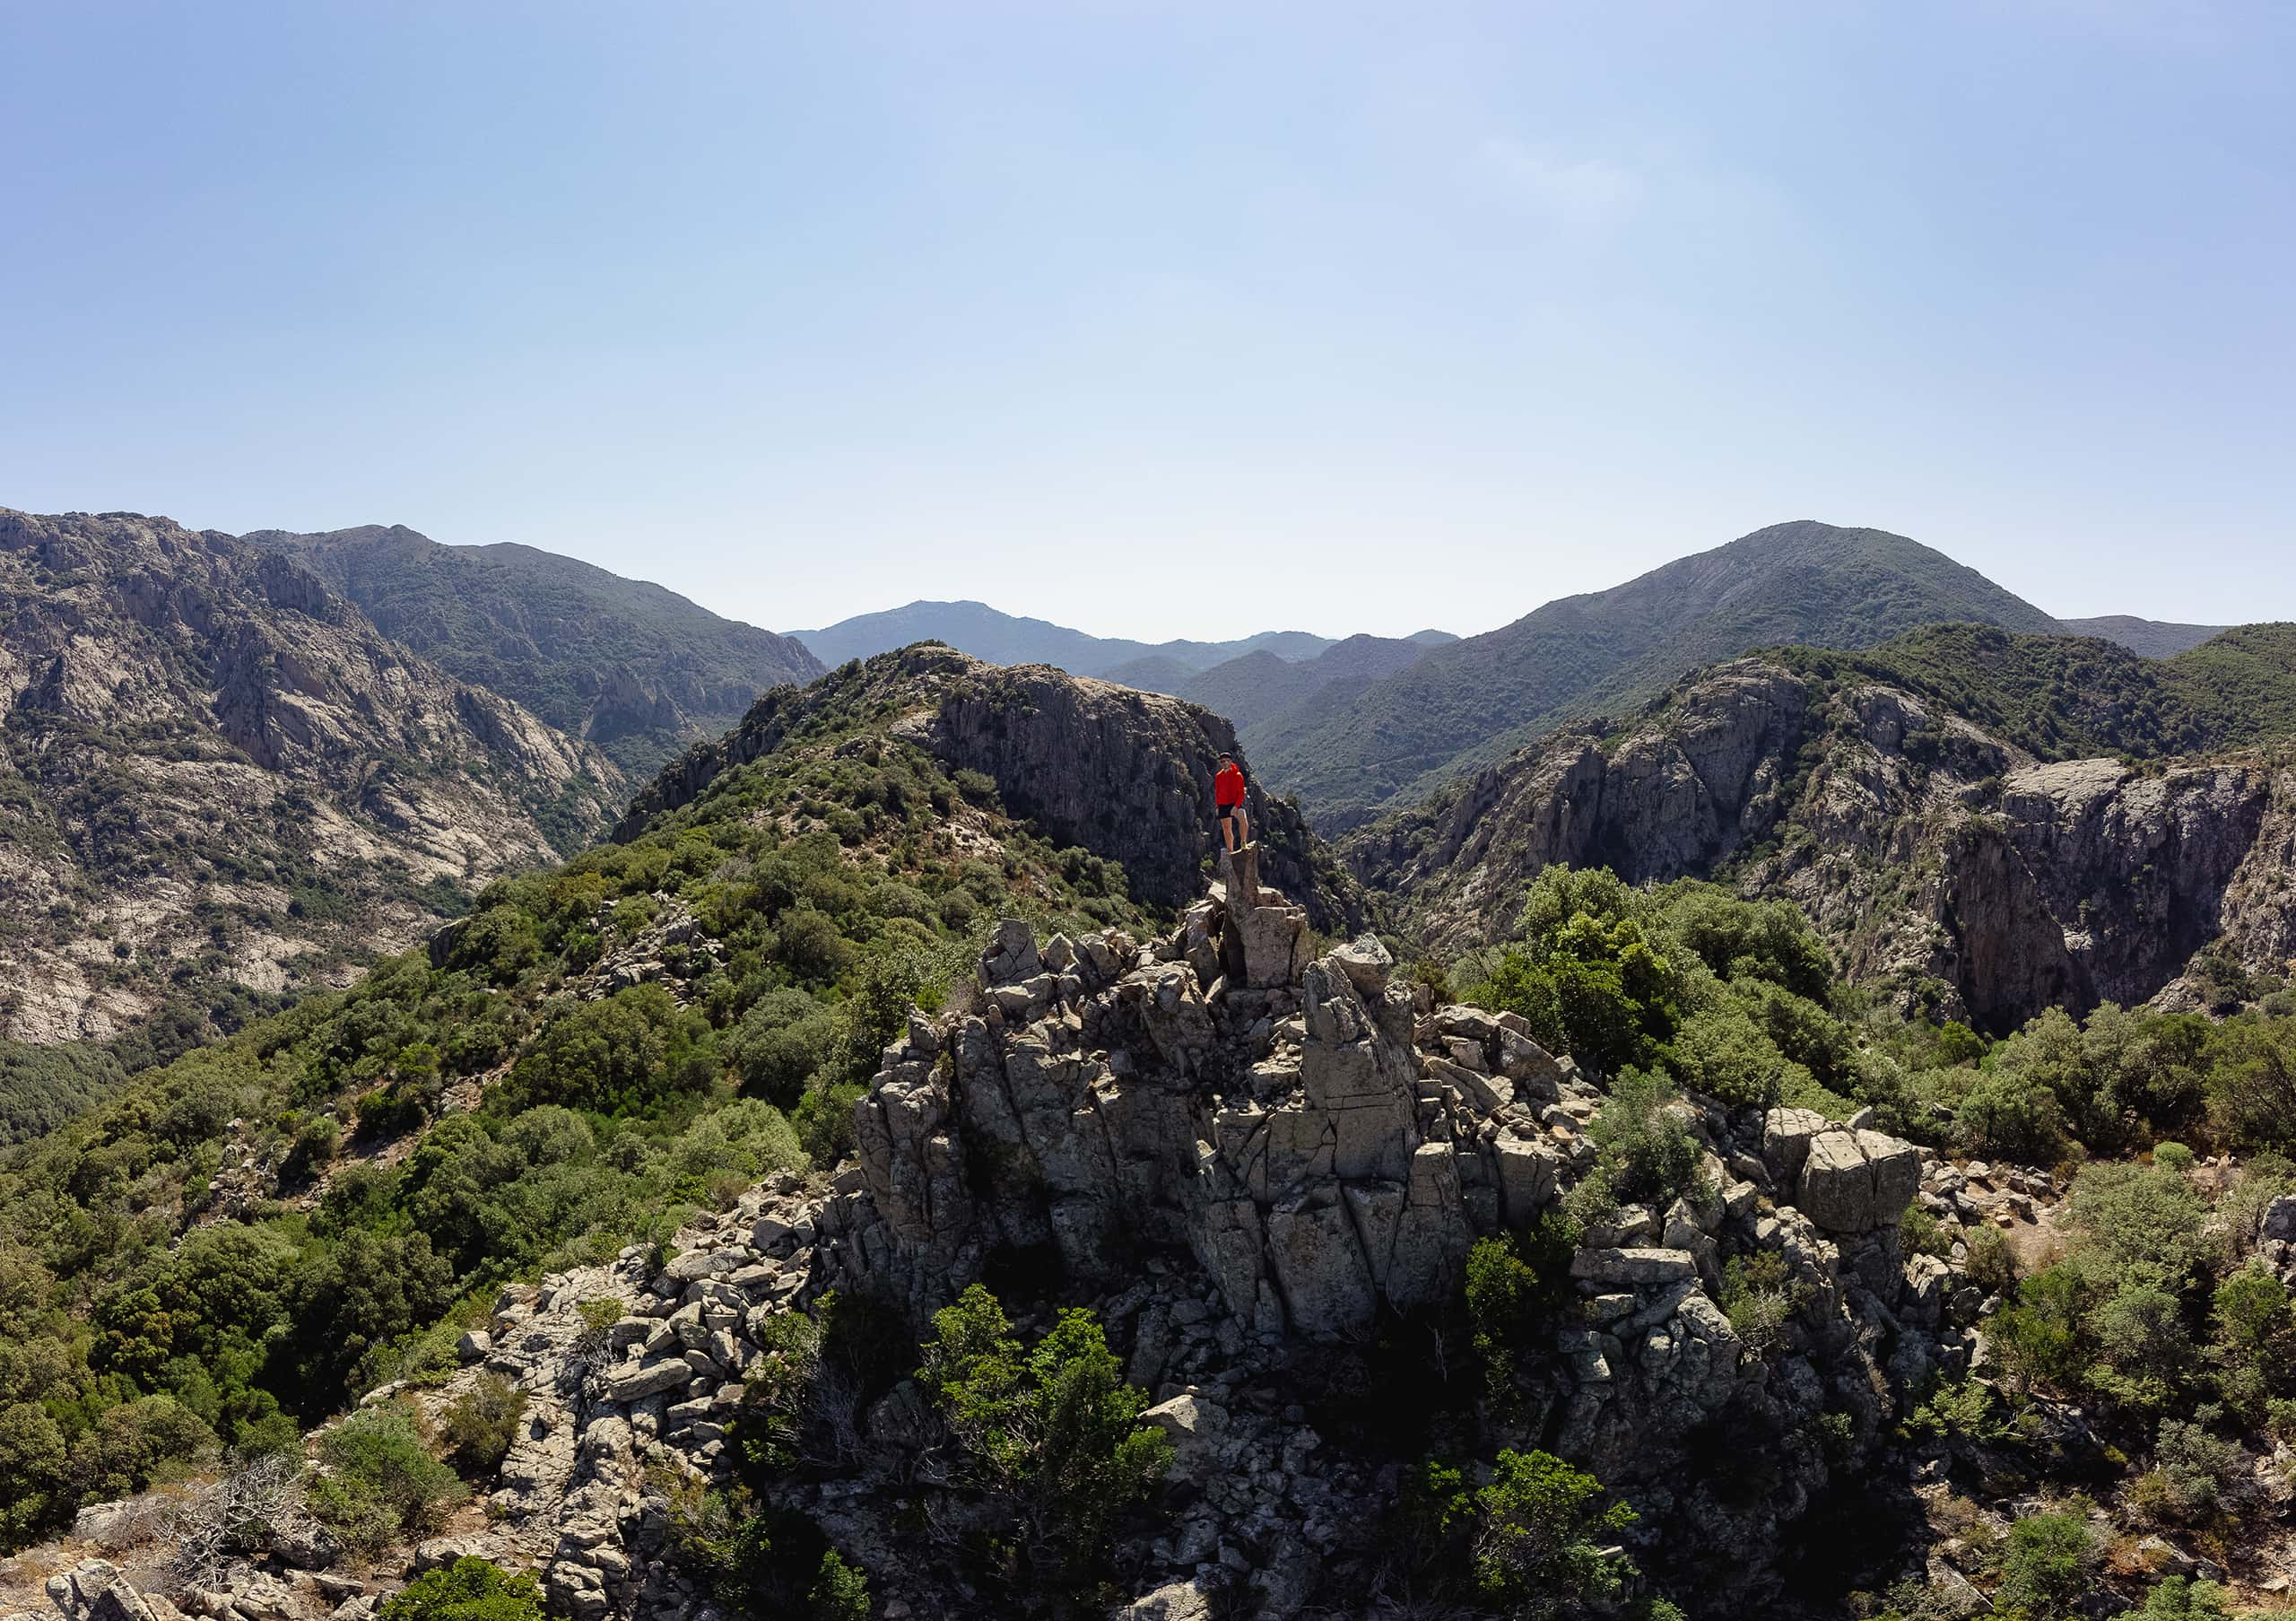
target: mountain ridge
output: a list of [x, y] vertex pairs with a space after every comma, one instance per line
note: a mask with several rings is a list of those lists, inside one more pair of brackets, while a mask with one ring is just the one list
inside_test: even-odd
[[600, 745], [626, 771], [641, 779], [691, 740], [724, 730], [767, 688], [813, 679], [826, 667], [797, 641], [717, 614], [661, 585], [627, 578], [574, 558], [516, 543], [448, 546], [404, 526], [369, 526], [316, 534], [258, 529], [241, 538], [294, 556], [363, 610], [381, 632], [464, 680], [514, 700], [561, 730]]
[[1298, 631], [1265, 632], [1222, 643], [1179, 639], [1159, 643], [1094, 636], [1038, 618], [1008, 614], [976, 600], [936, 601], [920, 599], [900, 607], [853, 616], [822, 629], [791, 632], [825, 663], [832, 666], [925, 641], [939, 641], [994, 665], [1049, 664], [1072, 675], [1105, 678], [1119, 665], [1144, 659], [1163, 658], [1196, 672], [1228, 658], [1263, 649], [1289, 659], [1310, 658], [1334, 644], [1335, 639]]
[[1263, 754], [1262, 770], [1280, 790], [1296, 792], [1311, 818], [1335, 836], [1439, 785], [1451, 773], [1503, 754], [1566, 719], [1642, 698], [1688, 670], [1762, 646], [1798, 641], [1863, 646], [1923, 623], [1968, 619], [2041, 632], [2058, 628], [2053, 618], [1944, 554], [1900, 535], [1801, 520], [1769, 527], [1709, 551], [1678, 559], [1617, 587], [1550, 602], [1503, 628], [1443, 647], [1326, 711], [1300, 718], [1303, 728]]

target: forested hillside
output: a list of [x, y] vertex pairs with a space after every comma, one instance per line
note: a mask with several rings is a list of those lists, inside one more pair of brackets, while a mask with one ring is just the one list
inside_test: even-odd
[[1926, 623], [1976, 622], [2032, 633], [2057, 629], [2048, 614], [1931, 548], [1883, 531], [1801, 522], [1773, 526], [1709, 552], [1682, 559], [1611, 590], [1551, 602], [1507, 627], [1442, 648], [1319, 714], [1300, 713], [1273, 751], [1262, 745], [1262, 773], [1282, 791], [1295, 792], [1314, 824], [1332, 837], [1428, 792], [1461, 770], [1501, 757], [1569, 719], [1630, 710], [1691, 670], [1757, 648], [1799, 641], [1836, 648], [1866, 648]]
[[515, 544], [448, 547], [402, 526], [369, 526], [317, 535], [259, 530], [244, 538], [293, 556], [362, 609], [383, 632], [464, 680], [509, 698], [561, 730], [596, 744], [633, 777], [643, 777], [687, 743], [724, 731], [761, 692], [778, 684], [806, 682], [823, 672], [822, 661], [791, 638], [724, 618], [658, 585], [621, 577], [575, 559]]
[[988, 776], [948, 769], [887, 728], [906, 708], [883, 674], [828, 681], [767, 754], [726, 771], [627, 842], [594, 849], [552, 872], [498, 881], [428, 947], [387, 960], [352, 989], [322, 994], [122, 1085], [100, 1073], [88, 1091], [109, 1100], [0, 1156], [0, 1537], [16, 1546], [67, 1522], [76, 1503], [138, 1490], [224, 1448], [274, 1451], [378, 1381], [451, 1370], [454, 1343], [506, 1279], [611, 1255], [630, 1239], [666, 1238], [694, 1210], [722, 1207], [769, 1172], [832, 1164], [851, 1141], [851, 1102], [909, 1011], [962, 978], [995, 917], [1010, 913], [1083, 930], [1140, 919], [1120, 867], [1080, 848], [1057, 849], [1011, 818]]

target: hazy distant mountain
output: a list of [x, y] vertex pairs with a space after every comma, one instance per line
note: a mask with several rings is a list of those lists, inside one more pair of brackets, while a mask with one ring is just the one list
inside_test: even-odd
[[[1357, 635], [1335, 644], [1312, 658], [1289, 662], [1263, 650], [1224, 662], [1193, 676], [1176, 693], [1231, 719], [1242, 736], [1321, 694], [1330, 702], [1344, 702], [1371, 682], [1413, 664], [1429, 653], [1430, 646], [1416, 640]], [[1261, 744], [1247, 740], [1247, 749], [1257, 749]]]
[[317, 535], [261, 530], [244, 537], [257, 545], [289, 553], [366, 612], [379, 630], [461, 678], [510, 698], [560, 729], [592, 740], [633, 775], [644, 776], [687, 743], [728, 730], [760, 693], [774, 685], [810, 681], [825, 668], [796, 641], [716, 614], [659, 585], [630, 580], [571, 558], [519, 545], [443, 545], [404, 527], [368, 526]]
[[[1178, 695], [1197, 674], [1193, 667], [1168, 656], [1152, 655], [1123, 663], [1100, 672], [1099, 678], [1147, 692]], [[1281, 665], [1287, 662], [1269, 654], [1246, 656], [1267, 658]]]
[[[917, 601], [898, 608], [851, 617], [827, 627], [792, 633], [824, 663], [833, 666], [926, 641], [938, 641], [978, 658], [1001, 665], [1048, 663], [1074, 675], [1115, 679], [1148, 690], [1161, 690], [1146, 679], [1126, 679], [1116, 672], [1145, 659], [1161, 658], [1192, 673], [1260, 649], [1285, 659], [1311, 658], [1333, 645], [1333, 639], [1301, 632], [1269, 632], [1223, 643], [1178, 640], [1158, 644], [1097, 637], [1039, 619], [1010, 615], [976, 601], [942, 602]], [[1134, 675], [1170, 680], [1168, 667], [1131, 671]]]
[[2153, 621], [2128, 615], [2111, 615], [2080, 619], [2067, 619], [2060, 622], [2070, 633], [2109, 640], [2148, 658], [2170, 658], [2217, 636], [2231, 627], [2196, 625]]
[[1966, 620], [2027, 632], [2058, 632], [2051, 616], [1935, 550], [1883, 531], [1799, 521], [1768, 527], [1715, 550], [1679, 560], [1613, 589], [1551, 602], [1502, 629], [1441, 647], [1345, 702], [1295, 716], [1284, 733], [1249, 744], [1265, 782], [1297, 794], [1319, 829], [1338, 832], [1470, 764], [1502, 754], [1567, 719], [1628, 706], [1692, 670], [1757, 647], [1799, 643], [1852, 648], [1869, 646], [1920, 624]]

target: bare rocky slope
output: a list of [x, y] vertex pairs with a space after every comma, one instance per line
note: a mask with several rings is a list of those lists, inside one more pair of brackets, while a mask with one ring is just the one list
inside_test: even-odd
[[593, 742], [632, 775], [642, 776], [691, 742], [730, 727], [758, 693], [775, 685], [809, 681], [825, 672], [822, 663], [795, 639], [721, 617], [657, 585], [623, 578], [575, 559], [519, 545], [444, 545], [403, 526], [367, 526], [316, 535], [260, 530], [243, 538], [295, 557], [363, 610], [381, 632], [460, 678], [513, 700], [561, 730]]
[[2251, 970], [2283, 972], [2296, 952], [2296, 763], [2274, 747], [2183, 763], [2139, 765], [2100, 758], [2048, 761], [1961, 717], [1939, 701], [1848, 671], [1831, 677], [1787, 662], [1755, 658], [1707, 671], [1623, 731], [1569, 730], [1351, 840], [1345, 850], [1361, 876], [1439, 946], [1455, 950], [1500, 939], [1513, 922], [1526, 881], [1546, 865], [1607, 866], [1634, 883], [1724, 874], [1750, 893], [1791, 897], [1821, 926], [1853, 978], [1891, 987], [1909, 1002], [2001, 1030], [2046, 1007], [2187, 1001], [2198, 994], [2185, 980], [2196, 954], [2219, 945]]
[[609, 761], [498, 695], [461, 683], [390, 641], [307, 569], [232, 538], [134, 514], [41, 516], [0, 510], [0, 1034], [38, 1042], [111, 1035], [175, 996], [201, 1009], [220, 994], [284, 992], [340, 977], [374, 951], [404, 946], [495, 874], [552, 860], [602, 830], [620, 777]]

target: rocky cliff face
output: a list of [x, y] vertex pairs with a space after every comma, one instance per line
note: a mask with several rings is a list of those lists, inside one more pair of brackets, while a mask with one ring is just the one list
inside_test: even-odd
[[230, 538], [135, 515], [39, 517], [0, 510], [0, 1032], [33, 1041], [110, 1034], [180, 989], [203, 998], [227, 986], [269, 993], [328, 976], [353, 954], [409, 943], [457, 895], [502, 871], [547, 861], [603, 827], [616, 772], [604, 759], [495, 694], [464, 685], [397, 648], [304, 568]]
[[[1176, 699], [1078, 677], [1045, 666], [997, 667], [933, 643], [872, 658], [804, 689], [781, 689], [766, 694], [728, 736], [689, 751], [635, 798], [617, 833], [632, 837], [654, 815], [691, 801], [727, 770], [764, 756], [830, 709], [870, 711], [891, 736], [920, 746], [952, 771], [977, 771], [992, 779], [1008, 812], [1035, 823], [1058, 845], [1078, 845], [1124, 865], [1134, 897], [1162, 908], [1178, 908], [1196, 893], [1217, 841], [1211, 789], [1220, 754], [1237, 751], [1232, 728], [1222, 718]], [[1344, 871], [1312, 838], [1295, 809], [1255, 789], [1250, 805], [1253, 832], [1271, 879], [1300, 896], [1316, 927], [1339, 930], [1361, 920], [1361, 901]]]
[[1529, 877], [1547, 864], [1607, 865], [1635, 883], [1724, 873], [1749, 891], [1796, 900], [1837, 945], [1850, 972], [1997, 1028], [2056, 1003], [2075, 1008], [2190, 995], [2181, 981], [2195, 953], [2221, 940], [2251, 968], [2283, 969], [2296, 944], [2296, 901], [2287, 879], [2296, 850], [2296, 769], [2268, 754], [2141, 771], [2110, 761], [2043, 763], [1915, 694], [1868, 682], [1831, 683], [1757, 659], [1709, 671], [1618, 738], [1568, 732], [1350, 841], [1347, 854], [1366, 883], [1400, 896], [1407, 914], [1453, 949], [1503, 937]]

